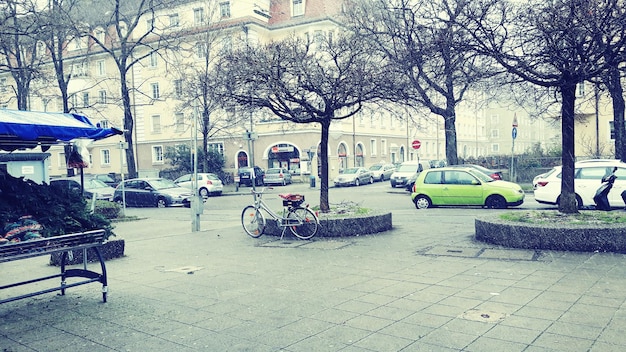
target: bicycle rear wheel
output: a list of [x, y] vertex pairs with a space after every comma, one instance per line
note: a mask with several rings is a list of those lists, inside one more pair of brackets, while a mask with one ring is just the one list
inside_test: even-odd
[[251, 205], [244, 208], [242, 213], [241, 218], [242, 225], [246, 233], [250, 236], [254, 238], [260, 237], [263, 233], [265, 229], [266, 222], [263, 214], [260, 210]]
[[296, 219], [302, 224], [294, 225], [290, 225], [289, 227], [292, 233], [297, 237], [301, 239], [309, 239], [313, 237], [317, 233], [318, 229], [318, 220], [314, 212], [307, 208], [297, 207], [290, 210], [288, 214], [288, 218], [292, 219]]

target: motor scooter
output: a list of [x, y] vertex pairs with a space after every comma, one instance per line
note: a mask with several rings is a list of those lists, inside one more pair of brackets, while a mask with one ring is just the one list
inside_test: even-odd
[[608, 200], [608, 195], [610, 191], [613, 187], [613, 185], [617, 177], [614, 173], [617, 171], [617, 167], [615, 167], [611, 174], [605, 175], [601, 180], [601, 186], [597, 190], [595, 195], [593, 198], [597, 210], [611, 211], [611, 207]]

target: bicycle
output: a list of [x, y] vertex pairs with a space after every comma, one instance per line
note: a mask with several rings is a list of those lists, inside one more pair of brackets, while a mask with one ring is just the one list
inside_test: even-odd
[[282, 228], [281, 239], [282, 239], [288, 227], [297, 238], [306, 240], [312, 238], [317, 233], [319, 225], [319, 220], [316, 214], [307, 206], [302, 206], [304, 199], [304, 195], [296, 194], [278, 194], [283, 200], [284, 207], [282, 216], [271, 210], [262, 198], [265, 188], [263, 188], [259, 191], [251, 190], [254, 197], [254, 204], [245, 207], [242, 212], [242, 225], [246, 233], [253, 238], [257, 238], [264, 234], [266, 226], [266, 219], [261, 209], [268, 213], [277, 223], [278, 226]]

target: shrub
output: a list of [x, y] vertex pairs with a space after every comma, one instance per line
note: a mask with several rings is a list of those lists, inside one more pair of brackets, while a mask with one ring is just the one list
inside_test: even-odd
[[119, 204], [112, 202], [101, 200], [97, 200], [95, 203], [94, 212], [103, 216], [108, 219], [114, 219], [118, 217], [121, 211], [121, 207]]
[[7, 175], [0, 179], [0, 225], [3, 229], [5, 224], [15, 222], [20, 216], [30, 215], [44, 227], [41, 233], [44, 237], [48, 237], [104, 228], [107, 237], [113, 235], [111, 221], [103, 215], [99, 213], [92, 214], [89, 210], [86, 201], [80, 193], [68, 189], [53, 187], [45, 184], [40, 185], [32, 181]]

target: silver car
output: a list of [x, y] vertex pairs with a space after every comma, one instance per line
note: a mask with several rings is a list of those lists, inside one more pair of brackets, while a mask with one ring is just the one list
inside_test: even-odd
[[374, 179], [370, 171], [362, 167], [356, 167], [354, 168], [347, 168], [339, 175], [334, 179], [334, 184], [336, 187], [353, 185], [358, 186], [362, 184], [373, 183]]
[[288, 169], [280, 168], [268, 168], [265, 173], [263, 181], [265, 185], [282, 185], [284, 186], [292, 183], [292, 176]]
[[392, 164], [375, 164], [370, 167], [369, 170], [372, 174], [373, 177], [375, 181], [383, 181], [388, 180], [392, 177], [391, 176], [396, 169], [394, 165]]
[[[197, 187], [198, 193], [201, 197], [205, 198], [211, 195], [218, 196], [222, 194], [223, 190], [223, 184], [220, 178], [216, 174], [210, 173], [197, 173], [198, 177]], [[174, 183], [182, 187], [186, 188], [191, 189], [193, 184], [193, 174], [186, 174], [174, 180]]]

